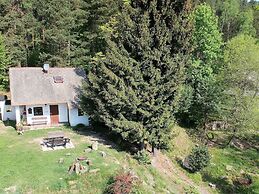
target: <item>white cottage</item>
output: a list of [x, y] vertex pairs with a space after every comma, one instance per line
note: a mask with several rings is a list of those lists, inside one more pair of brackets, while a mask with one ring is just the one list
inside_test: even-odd
[[9, 70], [11, 101], [5, 100], [0, 100], [1, 116], [1, 120], [16, 120], [16, 124], [22, 122], [26, 125], [48, 125], [46, 126], [57, 125], [64, 123], [68, 123], [72, 126], [79, 124], [89, 125], [89, 119], [87, 115], [84, 115], [78, 106], [78, 97], [80, 94], [82, 81], [86, 78], [85, 72], [81, 69], [73, 68], [49, 68], [47, 64], [43, 68], [33, 67], [11, 68]]

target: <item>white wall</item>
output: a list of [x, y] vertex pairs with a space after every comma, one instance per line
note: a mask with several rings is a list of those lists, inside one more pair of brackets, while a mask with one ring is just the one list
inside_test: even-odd
[[[27, 123], [28, 124], [32, 125], [33, 123], [33, 119], [31, 118], [38, 118], [36, 117], [40, 118], [43, 117], [41, 118], [45, 117], [45, 118], [41, 120], [47, 120], [47, 122], [48, 126], [51, 122], [50, 117], [50, 106], [48, 105], [34, 105], [32, 106], [26, 106]], [[42, 107], [43, 109], [43, 115], [39, 116], [34, 116], [33, 108], [35, 107]], [[28, 111], [29, 108], [33, 109], [32, 110], [32, 114], [29, 114]]]
[[84, 115], [85, 116], [78, 116], [78, 109], [76, 108], [72, 108], [74, 109], [69, 109], [69, 122], [71, 126], [76, 126], [78, 124], [83, 124], [87, 126], [89, 125], [89, 121], [88, 116]]
[[[3, 118], [4, 121], [9, 120], [7, 119], [12, 120], [16, 120], [15, 107], [13, 107], [10, 105], [4, 105]], [[6, 112], [9, 110], [10, 110], [10, 112]]]
[[58, 104], [59, 116], [59, 122], [62, 122], [60, 123], [64, 122], [68, 122], [68, 109], [67, 104]]
[[0, 120], [3, 120], [3, 115], [4, 111], [5, 101], [0, 101], [0, 110], [1, 116]]
[[[47, 118], [42, 120], [47, 120], [47, 125], [49, 125], [51, 124], [50, 111], [50, 105], [34, 105], [32, 106], [26, 106], [27, 124], [33, 124], [33, 119], [31, 118], [37, 118], [37, 117], [41, 118], [45, 117]], [[68, 122], [68, 111], [67, 104], [63, 103], [65, 104], [58, 104], [59, 116], [59, 122]], [[34, 116], [33, 108], [35, 107], [42, 107], [43, 109], [43, 115], [39, 116]], [[30, 114], [29, 115], [28, 110], [30, 107], [32, 110], [32, 114]]]

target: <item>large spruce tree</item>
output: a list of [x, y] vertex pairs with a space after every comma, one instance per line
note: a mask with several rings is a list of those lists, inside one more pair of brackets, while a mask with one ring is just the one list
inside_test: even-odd
[[89, 73], [82, 97], [82, 107], [94, 120], [98, 120], [104, 123], [113, 130], [119, 133], [125, 139], [129, 141], [141, 143], [147, 140], [153, 147], [161, 147], [166, 146], [171, 134], [172, 125], [174, 124], [174, 113], [178, 110], [179, 89], [185, 79], [185, 67], [188, 63], [190, 47], [189, 43], [190, 38], [191, 26], [188, 19], [188, 15], [192, 7], [191, 1], [155, 0], [148, 1], [144, 0], [135, 0], [131, 1], [126, 1], [121, 5], [119, 14], [112, 21], [113, 26], [110, 34], [106, 39], [107, 49], [104, 55], [98, 53], [94, 59], [93, 67]]

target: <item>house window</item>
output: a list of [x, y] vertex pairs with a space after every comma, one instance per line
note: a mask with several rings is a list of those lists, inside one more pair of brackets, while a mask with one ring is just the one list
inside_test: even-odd
[[78, 108], [78, 116], [83, 116], [84, 114], [82, 110], [83, 109]]
[[33, 108], [34, 114], [34, 116], [39, 116], [43, 115], [43, 108], [41, 107], [35, 107]]
[[32, 108], [29, 108], [28, 110], [28, 114], [32, 114]]
[[54, 76], [53, 79], [54, 79], [54, 83], [63, 83], [64, 81], [63, 77], [61, 76]]

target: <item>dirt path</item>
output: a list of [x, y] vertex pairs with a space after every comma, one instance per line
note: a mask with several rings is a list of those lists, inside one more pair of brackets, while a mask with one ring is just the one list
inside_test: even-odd
[[195, 188], [202, 194], [211, 194], [205, 186], [198, 185], [196, 184], [180, 170], [173, 164], [167, 156], [158, 151], [156, 157], [153, 157], [152, 161], [152, 165], [160, 172], [164, 174], [170, 178], [179, 179], [185, 183], [187, 185], [191, 186]]

